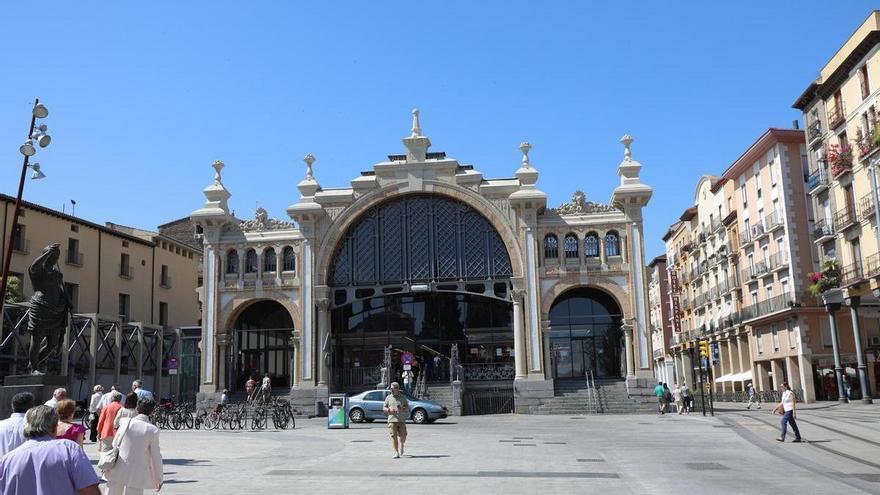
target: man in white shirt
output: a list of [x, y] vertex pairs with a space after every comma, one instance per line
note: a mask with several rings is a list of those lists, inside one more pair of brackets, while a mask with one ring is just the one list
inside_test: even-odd
[[12, 408], [13, 412], [7, 420], [0, 421], [0, 457], [24, 443], [23, 424], [27, 410], [34, 406], [34, 396], [28, 392], [21, 392], [12, 397]]
[[111, 403], [114, 395], [118, 393], [114, 384], [109, 392], [103, 394], [99, 402], [98, 409], [102, 409]]
[[783, 416], [781, 420], [781, 435], [776, 441], [784, 442], [787, 431], [787, 424], [790, 424], [796, 437], [793, 443], [800, 443], [802, 440], [796, 421], [796, 399], [795, 395], [791, 390], [787, 382], [783, 382], [780, 387], [782, 391], [781, 403], [776, 407], [775, 411], [781, 412]]
[[103, 395], [103, 386], [99, 384], [94, 386], [93, 391], [94, 392], [91, 397], [89, 407], [90, 419], [89, 417], [90, 441], [93, 442], [97, 442], [97, 425], [101, 406], [101, 402]]
[[53, 397], [46, 401], [44, 405], [54, 408], [58, 408], [57, 407], [58, 402], [67, 398], [67, 390], [64, 388], [56, 388], [53, 393]]

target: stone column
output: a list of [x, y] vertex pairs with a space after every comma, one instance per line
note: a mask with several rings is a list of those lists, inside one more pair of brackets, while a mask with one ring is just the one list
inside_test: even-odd
[[771, 388], [768, 375], [766, 371], [767, 362], [756, 362], [755, 365], [756, 371], [756, 375], [753, 383], [755, 383], [759, 391], [769, 391]]
[[836, 380], [838, 388], [839, 402], [844, 403], [848, 402], [843, 385], [843, 378], [838, 337], [836, 313], [840, 308], [840, 303], [829, 303], [825, 305], [829, 316], [829, 321], [832, 344], [832, 350], [834, 359]]
[[542, 342], [540, 329], [538, 293], [540, 285], [537, 279], [536, 266], [537, 257], [534, 233], [531, 227], [526, 227], [524, 231], [525, 237], [526, 263], [524, 268], [526, 273], [525, 287], [527, 299], [526, 309], [528, 310], [529, 372], [544, 375], [541, 357], [541, 348]]
[[605, 248], [605, 239], [602, 234], [597, 232], [597, 234], [599, 241], [598, 245], [601, 264], [603, 268], [607, 266], [607, 262]]
[[246, 256], [246, 248], [238, 249], [238, 256], [239, 260], [238, 267], [238, 275], [239, 283], [243, 285], [244, 274], [246, 270], [245, 264]]
[[512, 292], [513, 300], [513, 327], [514, 335], [515, 365], [516, 379], [525, 379], [528, 374], [528, 368], [526, 348], [526, 341], [523, 322], [522, 303], [523, 290], [515, 290]]
[[847, 299], [850, 307], [854, 341], [855, 351], [857, 358], [858, 371], [862, 397], [862, 402], [869, 405], [873, 402], [870, 394], [868, 377], [864, 354], [862, 350], [861, 335], [859, 318], [857, 309], [860, 303], [860, 296], [854, 296]]
[[804, 387], [801, 381], [799, 362], [796, 357], [790, 356], [786, 357], [787, 381], [792, 389], [800, 389]]
[[786, 381], [786, 379], [783, 375], [782, 368], [779, 363], [779, 360], [775, 359], [770, 361], [770, 367], [772, 374], [772, 386], [773, 390], [777, 390], [780, 386], [783, 381]]
[[635, 367], [633, 359], [634, 358], [633, 347], [633, 326], [629, 325], [623, 325], [622, 328], [625, 338], [625, 348], [626, 370], [626, 374], [627, 378], [635, 376]]
[[221, 279], [224, 280], [225, 285], [226, 274], [227, 260], [227, 253], [225, 250], [220, 252], [220, 271], [219, 271]]
[[282, 284], [283, 260], [283, 254], [284, 246], [275, 246], [276, 264], [276, 270], [275, 274], [276, 278], [276, 285], [280, 287]]
[[318, 386], [325, 387], [329, 385], [329, 362], [330, 354], [329, 344], [327, 340], [330, 335], [330, 300], [327, 298], [317, 298], [315, 301], [317, 311], [318, 333], [318, 344], [320, 348], [318, 352], [319, 357], [318, 370]]
[[[727, 341], [727, 353], [728, 361], [730, 364], [730, 372], [732, 375], [741, 373], [740, 367], [740, 363], [734, 359], [734, 354], [733, 350], [735, 346], [735, 337], [729, 337]], [[735, 381], [731, 381], [731, 390], [735, 392], [737, 387]]]
[[[726, 346], [725, 342], [717, 339], [719, 362], [719, 376], [722, 377], [726, 375], [731, 373], [729, 363], [728, 364], [728, 369], [725, 369], [725, 365], [724, 360], [726, 352], [722, 348]], [[727, 392], [727, 381], [720, 383], [721, 392]], [[717, 385], [716, 387], [716, 393], [718, 390]]]
[[226, 333], [221, 333], [216, 335], [218, 362], [218, 368], [217, 377], [218, 389], [230, 386], [227, 382], [227, 370], [226, 363], [228, 359], [227, 352], [227, 348], [230, 341], [229, 335]]
[[257, 265], [255, 287], [257, 289], [262, 289], [262, 283], [263, 265], [265, 253], [265, 247], [256, 251], [257, 257]]

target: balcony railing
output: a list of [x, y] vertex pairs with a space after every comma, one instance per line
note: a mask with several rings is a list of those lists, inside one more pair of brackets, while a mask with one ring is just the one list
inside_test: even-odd
[[865, 261], [863, 274], [865, 278], [872, 278], [880, 275], [880, 253], [876, 253], [867, 257]]
[[766, 231], [771, 231], [778, 227], [783, 226], [784, 222], [784, 218], [782, 212], [778, 210], [776, 210], [765, 216], [764, 223]]
[[829, 129], [834, 129], [844, 123], [846, 117], [843, 104], [839, 103], [840, 104], [833, 104], [829, 106], [827, 111], [828, 115], [828, 123]]
[[723, 329], [727, 329], [732, 328], [742, 323], [742, 317], [740, 313], [736, 312], [722, 318], [720, 322], [720, 327]]
[[66, 263], [68, 264], [78, 266], [82, 266], [83, 262], [83, 253], [72, 250], [67, 250]]
[[711, 231], [714, 232], [718, 230], [722, 226], [721, 219], [717, 219], [713, 218], [710, 221], [710, 223]]
[[785, 293], [743, 308], [741, 313], [743, 321], [751, 320], [757, 318], [762, 317], [775, 312], [787, 309], [793, 305], [794, 299], [790, 293]]
[[834, 224], [830, 220], [822, 219], [817, 219], [814, 225], [813, 234], [814, 240], [819, 240], [826, 237], [833, 237], [835, 234]]
[[842, 267], [840, 273], [840, 282], [842, 287], [845, 287], [857, 284], [863, 280], [863, 273], [861, 261]]
[[820, 188], [828, 186], [829, 182], [828, 173], [823, 169], [817, 169], [819, 170], [812, 171], [807, 178], [808, 192], [813, 193]]
[[160, 286], [167, 289], [172, 287], [172, 280], [170, 275], [166, 275], [161, 277]]
[[130, 279], [132, 278], [132, 269], [130, 264], [120, 264], [119, 267], [119, 275], [121, 278]]
[[12, 246], [12, 250], [21, 254], [29, 254], [30, 250], [30, 244], [29, 240], [22, 239], [21, 237], [13, 237]]
[[858, 218], [854, 207], [845, 206], [834, 213], [834, 225], [837, 230], [840, 231], [844, 230], [858, 223]]
[[880, 141], [875, 141], [873, 138], [874, 129], [868, 129], [867, 134], [863, 136], [859, 136], [856, 141], [856, 147], [859, 157], [862, 161], [867, 163], [867, 159], [877, 151], [880, 146]]
[[740, 239], [740, 245], [743, 246], [750, 243], [752, 238], [751, 237], [751, 232], [747, 229], [744, 228], [739, 237]]
[[771, 256], [768, 262], [769, 268], [772, 271], [786, 267], [789, 263], [788, 256], [787, 252], [776, 252]]
[[813, 143], [817, 138], [821, 137], [822, 131], [821, 122], [818, 120], [816, 120], [810, 124], [807, 129], [808, 141], [809, 143]]
[[870, 192], [862, 197], [859, 201], [858, 206], [859, 216], [860, 220], [871, 219], [875, 212], [874, 203]]

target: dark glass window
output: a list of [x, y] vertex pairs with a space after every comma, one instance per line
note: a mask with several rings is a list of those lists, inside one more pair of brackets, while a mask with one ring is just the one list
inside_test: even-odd
[[277, 265], [277, 258], [275, 250], [273, 248], [269, 248], [263, 251], [263, 272], [275, 272]]
[[255, 249], [250, 249], [246, 252], [245, 259], [245, 273], [257, 273], [258, 259]]
[[226, 274], [237, 274], [239, 269], [239, 262], [237, 250], [233, 249], [227, 252], [226, 267]]
[[568, 234], [565, 236], [564, 243], [565, 257], [569, 259], [578, 257], [578, 240], [575, 234]]
[[605, 251], [607, 257], [620, 256], [620, 251], [619, 238], [616, 232], [612, 231], [607, 233], [605, 237]]
[[598, 236], [594, 233], [590, 233], [585, 237], [584, 242], [584, 255], [586, 258], [599, 257], [599, 241]]
[[544, 253], [545, 259], [557, 259], [559, 255], [558, 246], [558, 238], [553, 234], [548, 234], [544, 240]]

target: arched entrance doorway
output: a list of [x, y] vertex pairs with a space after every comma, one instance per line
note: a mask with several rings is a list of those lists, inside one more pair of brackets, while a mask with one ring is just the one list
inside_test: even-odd
[[245, 383], [250, 375], [259, 382], [260, 378], [266, 374], [270, 376], [273, 388], [290, 386], [290, 371], [291, 361], [290, 336], [294, 328], [292, 319], [286, 308], [276, 301], [265, 300], [255, 302], [243, 310], [236, 319], [233, 328], [234, 333], [233, 348], [233, 373], [232, 390], [243, 390]]
[[406, 353], [412, 354], [414, 361], [409, 367], [417, 379], [423, 375], [426, 381], [448, 380], [451, 351], [456, 348], [467, 381], [511, 381], [515, 375], [510, 284], [512, 269], [509, 255], [499, 234], [482, 214], [467, 204], [437, 194], [414, 194], [392, 199], [365, 212], [346, 232], [332, 259], [329, 276], [332, 293], [331, 334], [331, 360], [333, 386], [338, 389], [352, 389], [374, 385], [380, 381], [386, 349], [391, 347], [391, 379], [397, 379], [407, 366], [402, 359]]
[[550, 341], [552, 352], [554, 378], [583, 378], [588, 370], [599, 378], [616, 378], [625, 376], [623, 352], [622, 313], [619, 306], [612, 296], [601, 290], [593, 288], [577, 288], [564, 293], [554, 303], [550, 310]]

